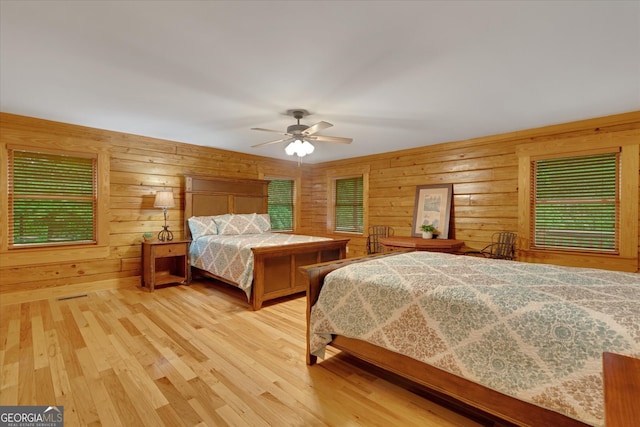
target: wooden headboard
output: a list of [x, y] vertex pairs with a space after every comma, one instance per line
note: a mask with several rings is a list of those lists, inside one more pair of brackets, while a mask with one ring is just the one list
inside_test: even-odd
[[191, 239], [190, 230], [186, 221], [193, 216], [203, 216], [220, 215], [228, 213], [242, 214], [249, 213], [267, 213], [268, 187], [269, 180], [230, 178], [208, 175], [185, 175], [185, 210], [184, 214], [185, 226], [185, 235]]

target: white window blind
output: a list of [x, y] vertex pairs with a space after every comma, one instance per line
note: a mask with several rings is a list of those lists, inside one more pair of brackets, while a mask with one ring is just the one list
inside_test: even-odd
[[620, 209], [619, 190], [619, 152], [538, 160], [532, 162], [532, 182], [534, 187], [531, 193], [534, 198], [532, 202], [532, 234], [534, 238], [533, 247], [549, 249], [583, 250], [613, 253], [619, 250], [619, 213]]
[[361, 233], [363, 232], [363, 176], [350, 178], [338, 179], [335, 182], [336, 187], [335, 196], [335, 231]]
[[295, 192], [294, 180], [278, 179], [271, 179], [268, 185], [268, 212], [270, 216], [272, 230], [279, 231], [292, 231], [294, 227], [294, 214]]
[[30, 245], [76, 243], [96, 243], [97, 175], [97, 156], [89, 156], [58, 154], [9, 149], [8, 192], [9, 247], [22, 247]]

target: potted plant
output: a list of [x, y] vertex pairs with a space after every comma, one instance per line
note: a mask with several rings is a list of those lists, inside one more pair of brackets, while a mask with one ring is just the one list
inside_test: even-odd
[[422, 232], [422, 237], [426, 239], [432, 239], [433, 237], [433, 233], [436, 229], [435, 228], [432, 224], [422, 224], [420, 228]]
[[143, 232], [143, 237], [144, 241], [150, 241], [152, 239], [153, 235], [151, 232], [145, 232], [144, 234]]

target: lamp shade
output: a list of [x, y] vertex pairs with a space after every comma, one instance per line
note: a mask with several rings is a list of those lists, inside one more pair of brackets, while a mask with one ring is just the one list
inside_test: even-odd
[[170, 208], [175, 206], [175, 203], [172, 191], [157, 191], [154, 203], [154, 207], [159, 208]]

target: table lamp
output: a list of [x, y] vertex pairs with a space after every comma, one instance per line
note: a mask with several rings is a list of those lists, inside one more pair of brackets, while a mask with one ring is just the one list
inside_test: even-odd
[[163, 229], [158, 234], [158, 240], [163, 241], [169, 241], [173, 240], [173, 233], [168, 230], [167, 219], [167, 208], [175, 207], [175, 203], [173, 193], [170, 189], [156, 192], [156, 197], [154, 203], [154, 207], [163, 209], [164, 217], [164, 224]]

